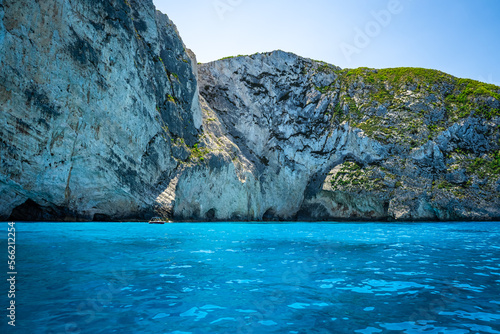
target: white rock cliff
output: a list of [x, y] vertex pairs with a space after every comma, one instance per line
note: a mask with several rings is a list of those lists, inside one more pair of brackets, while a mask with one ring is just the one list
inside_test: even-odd
[[152, 214], [152, 206], [159, 192], [157, 185], [170, 176], [179, 163], [171, 149], [170, 138], [182, 138], [192, 146], [196, 140], [201, 122], [196, 79], [196, 62], [193, 55], [185, 48], [173, 24], [167, 17], [156, 10], [150, 1], [85, 1], [55, 0], [39, 2], [17, 0], [0, 2], [2, 22], [0, 29], [0, 81], [0, 146], [1, 162], [0, 185], [0, 217], [15, 219], [124, 219], [128, 217], [146, 217]]
[[495, 219], [500, 217], [500, 112], [500, 88], [424, 69], [348, 70], [281, 51], [225, 59], [198, 66], [194, 54], [186, 49], [173, 23], [148, 0], [109, 1], [53, 0], [43, 2], [0, 0], [0, 220], [116, 220], [147, 219], [155, 214], [178, 220], [332, 220], [336, 219], [413, 220]]

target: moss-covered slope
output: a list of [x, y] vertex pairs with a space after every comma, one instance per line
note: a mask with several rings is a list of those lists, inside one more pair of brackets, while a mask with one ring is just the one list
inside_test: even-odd
[[[287, 165], [295, 171], [307, 168], [296, 177], [309, 179], [302, 202], [293, 213], [297, 219], [395, 219], [409, 220], [430, 219], [492, 219], [500, 216], [500, 152], [500, 87], [467, 79], [460, 79], [439, 71], [417, 68], [368, 69], [342, 69], [326, 63], [303, 58], [276, 50], [272, 53], [233, 57], [200, 66], [201, 93], [237, 139], [241, 138], [238, 145], [255, 157], [256, 164], [267, 161], [263, 174], [273, 173], [269, 170]], [[278, 213], [271, 205], [270, 210], [279, 218], [290, 218]]]

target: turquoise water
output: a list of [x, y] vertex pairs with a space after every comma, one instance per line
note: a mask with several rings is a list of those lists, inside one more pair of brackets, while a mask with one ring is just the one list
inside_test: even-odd
[[[16, 250], [17, 278], [16, 287], [16, 333], [373, 333], [500, 333], [500, 223], [330, 223], [251, 224], [223, 223], [150, 225], [143, 223], [16, 223]], [[1, 223], [0, 228], [4, 231], [0, 249], [7, 249], [7, 223]], [[2, 333], [15, 332], [7, 325], [4, 312], [0, 329]]]

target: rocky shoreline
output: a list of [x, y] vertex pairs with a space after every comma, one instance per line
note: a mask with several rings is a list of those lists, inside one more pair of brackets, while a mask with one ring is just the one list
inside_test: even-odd
[[185, 47], [174, 24], [149, 1], [117, 1], [92, 4], [81, 1], [52, 0], [40, 3], [25, 0], [0, 2], [0, 156], [0, 219], [36, 221], [112, 221], [145, 220], [158, 214], [176, 221], [359, 221], [411, 221], [500, 220], [500, 87], [455, 77], [438, 71], [415, 68], [373, 69], [346, 69], [281, 51], [229, 58], [198, 65], [194, 54]]

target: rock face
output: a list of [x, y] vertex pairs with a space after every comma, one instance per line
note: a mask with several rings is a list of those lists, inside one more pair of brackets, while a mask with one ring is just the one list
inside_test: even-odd
[[[368, 69], [344, 70], [328, 64], [298, 57], [281, 51], [227, 59], [202, 65], [199, 70], [199, 91], [251, 165], [248, 189], [249, 209], [246, 218], [253, 219], [269, 218], [315, 220], [340, 219], [449, 220], [468, 219], [492, 219], [500, 217], [500, 155], [499, 151], [500, 127], [500, 88], [470, 80], [458, 79], [437, 71], [408, 68], [378, 70]], [[213, 186], [228, 184], [228, 178], [224, 177]]]
[[[386, 154], [383, 146], [361, 134], [361, 130], [352, 128], [345, 124], [333, 128], [328, 120], [327, 109], [333, 102], [331, 96], [321, 94], [315, 87], [327, 85], [337, 80], [339, 68], [328, 66], [328, 71], [312, 73], [325, 65], [287, 53], [278, 51], [273, 53], [229, 59], [200, 66], [199, 83], [202, 95], [212, 110], [205, 109], [205, 124], [220, 122], [227, 130], [226, 135], [242, 152], [235, 157], [244, 157], [245, 164], [235, 159], [234, 167], [244, 176], [239, 178], [229, 177], [228, 171], [222, 172], [208, 164], [210, 178], [203, 177], [205, 170], [200, 170], [183, 183], [183, 189], [195, 189], [201, 180], [210, 180], [211, 191], [238, 200], [231, 207], [234, 212], [228, 212], [227, 201], [198, 193], [199, 208], [192, 209], [193, 203], [188, 207], [176, 207], [175, 212], [183, 217], [197, 215], [206, 216], [209, 211], [219, 219], [310, 219], [327, 218], [325, 208], [314, 203], [309, 204], [308, 200], [319, 191], [328, 171], [348, 157], [368, 163], [382, 160]], [[336, 217], [348, 217], [346, 212]]]
[[151, 1], [120, 0], [108, 1], [54, 0], [46, 1], [10, 0], [0, 2], [0, 148], [1, 160], [0, 183], [0, 218], [50, 220], [70, 219], [100, 220], [150, 217], [162, 183], [169, 179], [180, 163], [176, 159], [180, 153], [172, 150], [171, 139], [181, 139], [192, 146], [197, 140], [201, 121], [196, 78], [196, 60], [184, 46], [172, 22], [155, 9]]
[[109, 1], [53, 0], [43, 2], [0, 0], [0, 219], [21, 220], [107, 220], [146, 219], [156, 214], [179, 220], [329, 220], [341, 219], [368, 220], [484, 220], [500, 218], [500, 88], [470, 80], [458, 79], [437, 71], [406, 68], [379, 70], [365, 69], [347, 70], [280, 51], [230, 58], [197, 66], [195, 56], [185, 48], [173, 23], [148, 0]]

